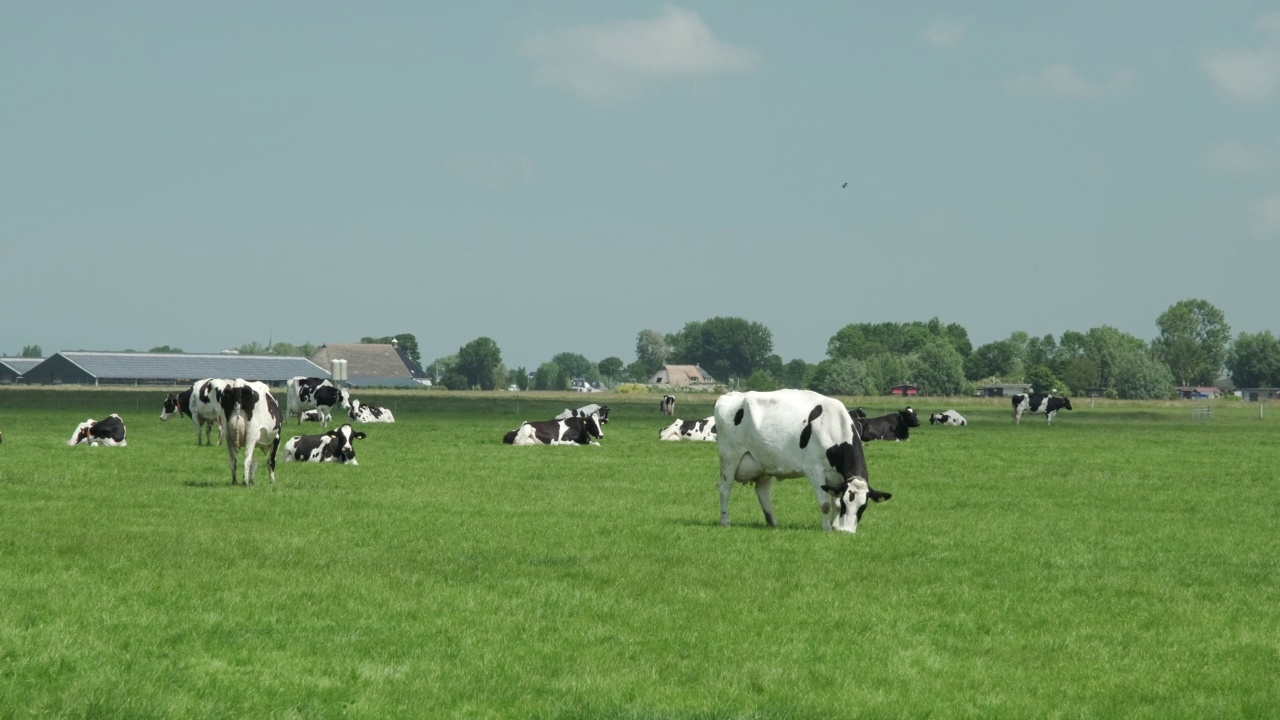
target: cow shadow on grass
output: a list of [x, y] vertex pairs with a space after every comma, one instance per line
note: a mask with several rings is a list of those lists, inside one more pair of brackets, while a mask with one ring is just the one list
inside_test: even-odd
[[[672, 520], [672, 524], [684, 527], [708, 529], [709, 528], [729, 530], [742, 529], [757, 531], [784, 532], [798, 532], [814, 529], [798, 525], [782, 524], [776, 527], [769, 527], [763, 519], [742, 521], [734, 520], [728, 528], [724, 528], [717, 518], [703, 519], [683, 518]], [[816, 529], [821, 529], [820, 521]]]

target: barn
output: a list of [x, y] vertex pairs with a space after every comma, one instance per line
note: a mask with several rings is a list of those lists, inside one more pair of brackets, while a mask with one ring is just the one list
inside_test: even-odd
[[62, 384], [85, 385], [183, 385], [205, 378], [238, 378], [263, 382], [273, 386], [284, 386], [288, 379], [297, 376], [328, 377], [329, 373], [305, 358], [276, 356], [255, 356], [232, 354], [178, 354], [156, 353], [68, 352], [54, 354], [23, 374], [23, 382], [30, 384], [55, 385]]
[[388, 344], [361, 343], [357, 344], [325, 344], [311, 357], [311, 361], [322, 368], [331, 368], [332, 360], [345, 360], [347, 364], [347, 385], [351, 387], [421, 387], [426, 384], [427, 375], [420, 365], [399, 349], [398, 343]]
[[676, 387], [692, 387], [710, 385], [715, 385], [715, 380], [709, 374], [698, 365], [665, 365], [650, 377], [649, 384], [666, 385]]
[[993, 383], [978, 389], [977, 396], [994, 397], [1011, 397], [1015, 395], [1023, 395], [1030, 394], [1032, 390], [1032, 385], [1028, 383]]
[[913, 397], [919, 395], [919, 386], [911, 384], [899, 384], [891, 387], [888, 394], [894, 396]]
[[0, 384], [11, 384], [24, 381], [20, 377], [44, 361], [44, 358], [20, 358], [2, 357], [0, 361]]

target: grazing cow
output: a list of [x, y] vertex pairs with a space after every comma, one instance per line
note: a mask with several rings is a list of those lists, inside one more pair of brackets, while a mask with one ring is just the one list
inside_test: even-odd
[[176, 414], [185, 415], [191, 418], [197, 433], [197, 446], [201, 445], [201, 435], [203, 430], [204, 444], [213, 445], [211, 437], [212, 430], [216, 426], [219, 432], [218, 444], [222, 443], [222, 428], [218, 418], [216, 406], [210, 394], [214, 383], [214, 379], [205, 379], [193, 383], [192, 387], [178, 394], [169, 394], [166, 398], [160, 419], [165, 422]]
[[714, 409], [720, 459], [719, 493], [722, 525], [729, 526], [729, 498], [734, 482], [753, 483], [768, 526], [777, 526], [771, 506], [771, 491], [774, 480], [807, 476], [811, 481], [822, 516], [823, 529], [854, 533], [868, 501], [880, 502], [889, 499], [892, 494], [873, 490], [868, 484], [868, 471], [862, 445], [853, 434], [848, 410], [837, 400], [807, 390], [780, 390], [771, 392], [732, 392], [718, 398]]
[[90, 447], [96, 447], [100, 445], [111, 447], [123, 447], [127, 445], [125, 424], [118, 414], [112, 414], [106, 418], [100, 421], [89, 419], [79, 424], [67, 443], [68, 446], [74, 446], [88, 442]]
[[564, 419], [570, 417], [586, 417], [595, 412], [599, 417], [599, 421], [601, 425], [608, 423], [609, 407], [593, 403], [581, 407], [575, 410], [565, 409], [553, 419]]
[[353, 399], [347, 415], [350, 421], [365, 423], [394, 423], [395, 420], [391, 409], [365, 405], [358, 400]]
[[355, 431], [349, 423], [322, 435], [293, 436], [284, 445], [284, 461], [334, 462], [353, 465], [358, 465], [355, 455], [353, 444], [354, 439], [366, 439], [366, 433]]
[[245, 449], [244, 472], [245, 485], [252, 485], [258, 462], [255, 453], [255, 447], [267, 455], [271, 482], [275, 482], [274, 472], [283, 418], [278, 404], [266, 384], [238, 379], [232, 381], [218, 381], [214, 383], [213, 394], [218, 403], [219, 416], [225, 431], [231, 474], [231, 484], [236, 485], [237, 450]]
[[301, 416], [304, 411], [314, 409], [318, 411], [325, 426], [331, 421], [331, 409], [336, 406], [345, 411], [350, 411], [350, 398], [348, 390], [338, 388], [328, 379], [297, 376], [287, 381], [286, 412], [287, 417], [298, 417], [298, 424], [301, 424]]
[[689, 440], [715, 442], [717, 438], [715, 428], [715, 418], [714, 416], [699, 420], [683, 421], [679, 419], [661, 430], [659, 436], [660, 440], [676, 441], [681, 440]]
[[600, 445], [591, 438], [601, 439], [603, 435], [600, 425], [598, 415], [593, 414], [586, 417], [574, 417], [534, 422], [525, 422], [517, 429], [507, 433], [503, 438], [504, 443], [522, 446], [542, 444], [549, 445]]
[[1020, 419], [1024, 412], [1039, 413], [1045, 414], [1050, 425], [1057, 410], [1073, 410], [1069, 398], [1061, 398], [1039, 393], [1033, 393], [1028, 396], [1019, 394], [1012, 396], [1012, 413], [1015, 424], [1020, 424]]
[[909, 406], [899, 412], [874, 418], [860, 419], [856, 423], [861, 440], [865, 442], [876, 440], [909, 440], [909, 429], [920, 425], [918, 418], [914, 410]]
[[948, 410], [941, 413], [930, 414], [930, 421], [931, 425], [936, 425], [941, 424], [955, 426], [962, 426], [967, 425], [966, 419], [954, 410]]
[[667, 416], [674, 416], [675, 401], [676, 401], [675, 397], [671, 395], [664, 395], [660, 403], [660, 411]]

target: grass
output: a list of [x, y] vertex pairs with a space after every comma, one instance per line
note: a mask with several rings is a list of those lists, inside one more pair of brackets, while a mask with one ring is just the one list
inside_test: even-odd
[[[613, 396], [603, 448], [513, 448], [499, 443], [505, 430], [583, 402], [580, 396], [366, 392], [361, 399], [395, 408], [397, 425], [366, 425], [357, 467], [281, 463], [276, 486], [232, 487], [224, 448], [196, 448], [190, 422], [159, 422], [161, 391], [4, 389], [0, 402], [0, 716], [147, 717], [270, 717], [799, 718], [826, 716], [1037, 717], [1272, 717], [1280, 703], [1278, 420], [1257, 418], [1257, 407], [1219, 402], [1212, 422], [1191, 422], [1188, 404], [1104, 402], [1013, 426], [1003, 402], [916, 400], [923, 415], [954, 406], [973, 423], [967, 428], [919, 428], [910, 442], [867, 446], [873, 485], [895, 493], [892, 501], [868, 509], [857, 536], [823, 533], [808, 481], [786, 481], [774, 489], [778, 529], [766, 529], [752, 491], [735, 488], [730, 529], [719, 527], [714, 444], [659, 442], [656, 398]], [[78, 421], [115, 411], [129, 423], [129, 448], [67, 448], [64, 443]], [[713, 397], [679, 399], [684, 418], [707, 416]], [[848, 400], [882, 412], [893, 406], [884, 397]]]

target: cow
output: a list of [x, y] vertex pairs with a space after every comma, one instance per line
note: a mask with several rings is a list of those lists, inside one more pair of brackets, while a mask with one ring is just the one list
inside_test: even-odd
[[1033, 393], [1028, 396], [1019, 394], [1012, 396], [1012, 415], [1015, 424], [1020, 424], [1020, 419], [1024, 412], [1039, 413], [1045, 414], [1050, 425], [1057, 410], [1073, 410], [1069, 398], [1061, 398], [1039, 393]]
[[201, 445], [201, 435], [203, 430], [205, 444], [212, 446], [211, 433], [216, 425], [219, 432], [218, 445], [222, 443], [222, 427], [219, 421], [215, 404], [210, 395], [214, 379], [205, 379], [193, 383], [192, 387], [178, 394], [170, 394], [166, 397], [160, 419], [165, 422], [176, 414], [185, 415], [191, 418], [197, 433], [197, 446]]
[[284, 445], [284, 461], [333, 462], [344, 464], [358, 465], [355, 455], [353, 441], [366, 438], [366, 433], [355, 431], [350, 424], [345, 424], [322, 435], [293, 436]]
[[304, 412], [300, 418], [300, 422], [321, 422], [323, 419], [319, 411], [312, 409]]
[[298, 376], [287, 381], [286, 394], [286, 417], [298, 416], [298, 424], [302, 423], [301, 416], [304, 411], [314, 409], [318, 411], [325, 426], [331, 421], [331, 409], [336, 406], [340, 407], [345, 411], [350, 411], [350, 397], [347, 389], [339, 389], [328, 379]]
[[354, 422], [369, 423], [395, 423], [394, 415], [390, 409], [374, 406], [365, 405], [358, 400], [353, 399], [348, 414], [348, 419]]
[[931, 425], [941, 425], [962, 426], [967, 425], [966, 419], [954, 410], [948, 410], [941, 413], [930, 414], [930, 421]]
[[526, 421], [517, 429], [507, 433], [502, 440], [506, 444], [524, 446], [541, 444], [550, 445], [600, 445], [593, 438], [600, 439], [604, 437], [599, 421], [598, 415], [593, 414], [586, 417], [574, 417], [533, 422]]
[[85, 443], [92, 447], [96, 447], [100, 445], [111, 447], [123, 447], [127, 445], [125, 424], [118, 414], [112, 414], [100, 421], [89, 419], [79, 424], [68, 441], [67, 446], [74, 446]]
[[275, 482], [275, 468], [283, 418], [278, 404], [265, 383], [237, 379], [233, 381], [214, 381], [212, 394], [218, 403], [219, 415], [225, 433], [231, 474], [231, 484], [236, 485], [237, 452], [241, 448], [245, 449], [244, 472], [244, 485], [253, 485], [258, 462], [254, 448], [261, 450], [267, 456], [271, 482]]
[[722, 526], [729, 526], [729, 499], [734, 482], [753, 483], [768, 527], [777, 527], [771, 504], [771, 491], [774, 480], [807, 476], [811, 481], [822, 516], [822, 529], [855, 533], [868, 501], [881, 502], [890, 499], [892, 494], [871, 489], [868, 483], [869, 476], [862, 444], [853, 433], [848, 410], [839, 401], [811, 391], [787, 389], [769, 392], [732, 392], [719, 397], [714, 408], [720, 460], [719, 491]]
[[715, 428], [715, 418], [714, 416], [699, 420], [682, 421], [678, 419], [670, 425], [662, 429], [659, 434], [659, 439], [668, 441], [689, 440], [715, 442], [717, 438]]
[[660, 411], [667, 416], [674, 416], [674, 411], [676, 399], [671, 395], [664, 395], [660, 403]]
[[909, 429], [920, 425], [918, 418], [914, 410], [909, 406], [902, 410], [888, 415], [872, 418], [860, 419], [855, 422], [862, 442], [868, 442], [875, 440], [909, 440]]
[[584, 417], [588, 416], [594, 412], [599, 416], [599, 421], [601, 425], [608, 423], [609, 407], [593, 403], [581, 407], [575, 410], [565, 409], [553, 419], [564, 419], [570, 417]]

